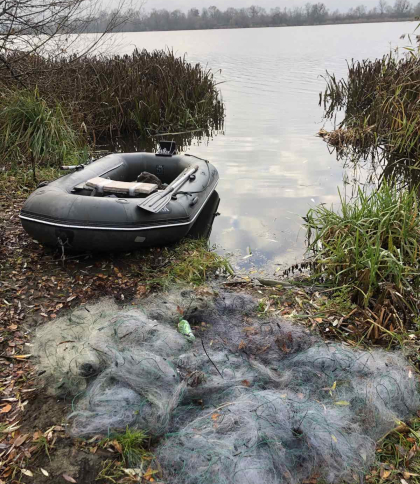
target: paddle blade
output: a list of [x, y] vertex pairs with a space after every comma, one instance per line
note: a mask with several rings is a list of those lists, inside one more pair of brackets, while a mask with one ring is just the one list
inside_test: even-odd
[[152, 213], [158, 213], [170, 202], [171, 198], [171, 194], [164, 195], [163, 197], [161, 193], [156, 193], [151, 195], [137, 205], [139, 208], [143, 209]]

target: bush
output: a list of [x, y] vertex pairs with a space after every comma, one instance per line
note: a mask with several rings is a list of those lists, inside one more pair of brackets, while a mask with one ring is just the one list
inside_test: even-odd
[[371, 307], [377, 315], [384, 310], [398, 320], [397, 313], [403, 309], [403, 313], [418, 312], [416, 301], [419, 291], [419, 258], [420, 228], [419, 205], [415, 190], [400, 189], [384, 181], [379, 188], [371, 193], [359, 188], [357, 197], [349, 201], [340, 194], [340, 209], [338, 213], [322, 205], [310, 210], [305, 218], [309, 246], [308, 250], [312, 255], [314, 277], [330, 283], [335, 287], [346, 287], [351, 291], [354, 301], [365, 308]]

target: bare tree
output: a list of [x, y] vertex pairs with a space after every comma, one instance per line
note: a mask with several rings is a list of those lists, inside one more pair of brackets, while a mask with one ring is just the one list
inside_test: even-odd
[[389, 6], [386, 0], [379, 0], [378, 9], [381, 15], [382, 16], [387, 13], [388, 13], [390, 7]]
[[367, 15], [367, 10], [365, 6], [363, 5], [359, 5], [353, 9], [353, 14], [354, 14], [356, 18], [361, 18]]
[[395, 14], [402, 16], [407, 15], [412, 10], [412, 6], [409, 0], [395, 0], [395, 3], [393, 9]]
[[[19, 68], [19, 64], [28, 56], [35, 53], [56, 56], [62, 55], [77, 45], [80, 34], [86, 32], [91, 22], [95, 20], [99, 11], [97, 0], [0, 0], [0, 76], [6, 71], [23, 85], [23, 77], [28, 72], [22, 72]], [[120, 2], [107, 19], [107, 23], [100, 34], [87, 44], [83, 44], [78, 53], [79, 57], [93, 50], [99, 44], [106, 34], [114, 30], [126, 20], [123, 13], [124, 0], [120, 0]]]

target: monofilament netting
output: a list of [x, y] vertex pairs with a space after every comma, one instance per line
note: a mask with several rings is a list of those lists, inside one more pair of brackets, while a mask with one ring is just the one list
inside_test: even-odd
[[[337, 343], [329, 344], [297, 325], [258, 313], [256, 299], [227, 292], [206, 293], [189, 290], [176, 290], [149, 298], [141, 305], [122, 308], [108, 301], [85, 307], [40, 329], [35, 340], [35, 350], [48, 387], [54, 394], [73, 398], [71, 433], [77, 436], [103, 435], [130, 427], [144, 430], [158, 440], [156, 456], [170, 484], [291, 483], [317, 478], [332, 482], [357, 480], [374, 460], [375, 442], [419, 408], [419, 399], [414, 371], [401, 354], [381, 350], [361, 351]], [[181, 312], [193, 327], [197, 339], [192, 343], [176, 330]]]

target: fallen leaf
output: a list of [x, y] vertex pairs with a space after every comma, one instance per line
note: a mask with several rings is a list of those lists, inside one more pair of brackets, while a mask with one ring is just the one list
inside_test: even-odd
[[350, 402], [346, 401], [338, 401], [334, 403], [336, 404], [334, 405], [346, 406], [350, 405]]
[[33, 356], [31, 354], [27, 354], [25, 355], [14, 355], [13, 358], [18, 359], [25, 359], [31, 357], [29, 356]]
[[13, 407], [9, 404], [8, 404], [4, 406], [0, 409], [0, 413], [8, 413], [12, 408]]
[[71, 483], [76, 484], [77, 482], [74, 478], [66, 474], [63, 474], [62, 477], [67, 481]]
[[220, 415], [219, 413], [214, 413], [211, 417], [215, 422]]
[[154, 482], [154, 480], [152, 476], [157, 473], [157, 471], [152, 469], [153, 468], [149, 467], [144, 475], [142, 476], [144, 480], [151, 482]]
[[118, 453], [122, 454], [123, 452], [122, 446], [118, 441], [114, 440], [111, 443], [114, 447]]
[[332, 439], [336, 444], [338, 442], [336, 437], [332, 434], [331, 435]]
[[33, 477], [33, 473], [29, 470], [25, 469], [21, 469], [21, 472], [25, 475], [29, 477]]
[[245, 379], [245, 380], [242, 381], [242, 384], [247, 387], [251, 386], [250, 385], [250, 382], [249, 381]]
[[282, 348], [281, 348], [283, 352], [287, 354], [288, 353], [292, 350], [286, 346], [286, 343], [283, 343], [283, 344]]
[[241, 350], [245, 348], [246, 346], [246, 344], [242, 339], [238, 346], [238, 350]]
[[406, 458], [406, 462], [409, 462], [417, 453], [419, 449], [418, 449], [417, 445], [414, 445], [410, 450]]
[[42, 468], [40, 468], [41, 471], [43, 475], [48, 477], [49, 475], [49, 473], [45, 470]]
[[391, 475], [391, 471], [389, 470], [381, 469], [380, 476], [382, 479], [386, 479]]
[[411, 477], [418, 477], [419, 475], [420, 474], [411, 473], [406, 471], [402, 473], [404, 474], [403, 475], [404, 479], [409, 479]]
[[18, 447], [24, 443], [27, 438], [28, 438], [29, 434], [25, 434], [20, 436], [15, 440], [14, 445], [16, 447]]

